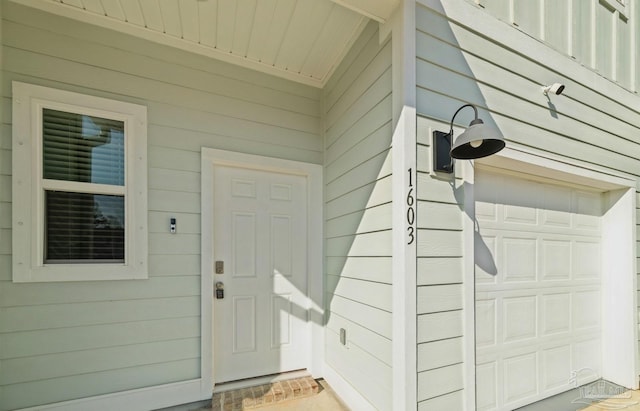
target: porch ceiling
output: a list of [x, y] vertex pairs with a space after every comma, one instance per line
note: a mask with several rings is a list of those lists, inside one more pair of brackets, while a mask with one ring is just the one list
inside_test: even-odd
[[371, 18], [384, 23], [390, 16], [400, 0], [32, 0], [12, 0], [12, 1], [85, 22], [105, 27], [150, 40], [317, 87], [322, 87]]

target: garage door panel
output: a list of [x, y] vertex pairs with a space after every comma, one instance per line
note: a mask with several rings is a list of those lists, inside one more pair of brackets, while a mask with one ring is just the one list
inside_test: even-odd
[[482, 235], [476, 232], [474, 236], [475, 240], [474, 241], [475, 275], [477, 285], [478, 284], [494, 284], [498, 281], [496, 275], [498, 271], [496, 264], [497, 258], [498, 256], [496, 247], [497, 243], [497, 239], [495, 235], [486, 234]]
[[503, 342], [508, 343], [520, 340], [535, 339], [537, 335], [537, 300], [535, 296], [526, 296], [524, 297], [519, 297], [505, 298], [503, 301]]
[[476, 219], [479, 221], [492, 222], [496, 222], [498, 218], [498, 208], [496, 203], [476, 201], [475, 207]]
[[535, 238], [518, 238], [509, 236], [501, 239], [502, 261], [502, 265], [498, 267], [504, 282], [536, 281], [537, 277], [537, 242]]
[[493, 199], [498, 203], [504, 205], [535, 209], [540, 207], [539, 201], [542, 197], [544, 187], [539, 184], [527, 184], [527, 181], [512, 175], [501, 174], [494, 174], [494, 179], [501, 182], [497, 188], [497, 193]]
[[600, 327], [600, 319], [601, 313], [600, 304], [594, 304], [594, 302], [600, 301], [600, 290], [588, 290], [573, 293], [572, 314], [573, 319], [572, 323], [574, 331], [594, 329], [594, 331], [598, 331]]
[[532, 225], [538, 225], [538, 214], [536, 209], [528, 207], [511, 205], [504, 205], [503, 208], [504, 212], [502, 221], [505, 223]]
[[[530, 181], [511, 176], [483, 172], [476, 176], [477, 212], [476, 258], [476, 353], [478, 372], [479, 409], [512, 409], [571, 388], [569, 380], [573, 371], [585, 368], [593, 369], [593, 375], [600, 376], [601, 338], [601, 235], [600, 230], [603, 202], [600, 194], [580, 190], [573, 187]], [[596, 377], [580, 374], [587, 383]]]
[[547, 337], [555, 339], [561, 338], [562, 333], [599, 334], [601, 326], [601, 305], [593, 303], [600, 300], [600, 290], [594, 285], [578, 287], [560, 287], [556, 289], [535, 291], [515, 289], [477, 293], [476, 300], [476, 337], [478, 347], [491, 344], [497, 339], [505, 344], [528, 338], [538, 338], [539, 342], [543, 342], [541, 338]]
[[541, 221], [544, 226], [549, 227], [556, 227], [564, 229], [571, 228], [572, 224], [572, 220], [570, 212], [549, 210], [545, 210], [541, 212]]
[[601, 342], [599, 338], [594, 338], [575, 342], [573, 345], [572, 357], [574, 361], [573, 366], [573, 370], [579, 371], [579, 384], [587, 383], [596, 379], [601, 375], [601, 357], [598, 355], [593, 355], [593, 353], [599, 353], [601, 349]]
[[494, 285], [476, 285], [476, 300], [484, 300], [492, 298], [499, 298], [518, 297], [534, 295], [544, 295], [568, 292], [579, 292], [584, 291], [599, 290], [600, 285], [600, 281], [586, 281], [579, 284], [573, 284], [577, 281], [571, 280], [557, 281], [553, 287], [541, 287], [522, 289], [521, 284], [513, 283], [506, 283]]
[[496, 346], [497, 324], [497, 305], [495, 299], [476, 301], [476, 343], [478, 347]]
[[601, 266], [601, 244], [598, 238], [549, 233], [501, 232], [495, 229], [483, 229], [475, 248], [476, 262], [476, 280], [478, 285], [520, 282], [531, 282], [541, 286], [557, 287], [559, 281], [595, 282], [600, 280]]
[[575, 216], [575, 228], [586, 231], [587, 236], [590, 233], [599, 232], [601, 228], [600, 223], [600, 218], [592, 216]]
[[475, 184], [478, 188], [480, 182], [482, 185], [482, 190], [475, 190], [474, 195], [476, 203], [482, 203], [497, 204], [497, 199], [498, 193], [503, 189], [505, 176], [496, 173], [492, 173], [494, 178], [490, 179], [484, 179], [482, 182], [476, 180]]
[[541, 299], [541, 336], [548, 336], [563, 333], [567, 333], [571, 331], [571, 294], [568, 292], [562, 293], [543, 295]]
[[[490, 409], [501, 408], [495, 405], [494, 399], [499, 398], [498, 402], [506, 409], [510, 409], [509, 404], [519, 406], [535, 401], [542, 396], [550, 396], [569, 389], [575, 386], [571, 378], [575, 374], [579, 384], [585, 384], [596, 380], [600, 374], [600, 359], [588, 353], [600, 348], [600, 340], [596, 338], [570, 342], [566, 339], [560, 343], [548, 343], [542, 344], [535, 350], [523, 347], [511, 350], [500, 349], [493, 355], [481, 355], [477, 357], [477, 372], [478, 396], [482, 391], [485, 401], [478, 401], [478, 409]], [[521, 378], [529, 381], [524, 388], [516, 384], [508, 384], [511, 380]], [[530, 396], [531, 401], [522, 401]], [[487, 395], [484, 390], [490, 391]]]
[[538, 391], [538, 366], [537, 353], [536, 352], [505, 358], [503, 362], [504, 366], [504, 400], [506, 404], [517, 402], [529, 397], [535, 396]]
[[486, 410], [491, 410], [497, 407], [498, 386], [500, 383], [498, 379], [497, 361], [492, 361], [487, 363], [478, 364], [476, 371], [477, 387], [476, 391], [477, 395], [476, 406], [479, 411]]
[[[601, 344], [600, 336], [591, 332], [575, 332], [563, 333], [555, 335], [540, 336], [533, 344], [528, 340], [518, 340], [508, 343], [504, 343], [500, 341], [494, 345], [488, 345], [478, 349], [476, 356], [477, 364], [495, 361], [500, 362], [509, 357], [523, 355], [534, 352], [541, 353], [546, 350], [552, 349], [556, 347], [565, 346], [571, 347], [572, 370], [575, 370], [577, 366], [582, 366], [579, 357], [574, 358], [574, 346], [578, 344], [585, 347], [595, 347]], [[570, 376], [567, 374], [564, 378], [567, 382]]]
[[569, 280], [571, 277], [571, 267], [572, 245], [570, 240], [554, 239], [542, 239], [542, 281], [548, 281]]
[[[601, 230], [585, 229], [586, 228], [573, 227], [569, 228], [555, 225], [539, 225], [535, 226], [523, 224], [501, 222], [497, 221], [495, 222], [478, 219], [479, 232], [483, 237], [492, 230], [499, 230], [504, 233], [512, 233], [521, 235], [530, 234], [538, 234], [542, 231], [548, 236], [555, 236], [577, 238], [583, 237], [591, 239], [598, 235]], [[572, 217], [572, 222], [576, 219]]]
[[573, 277], [578, 280], [583, 279], [599, 279], [601, 271], [601, 255], [600, 253], [601, 247], [599, 242], [591, 241], [575, 241], [573, 244], [573, 260], [574, 264]]
[[541, 361], [542, 376], [541, 377], [541, 386], [542, 390], [547, 391], [567, 386], [568, 378], [571, 374], [571, 345], [562, 345], [542, 350]]

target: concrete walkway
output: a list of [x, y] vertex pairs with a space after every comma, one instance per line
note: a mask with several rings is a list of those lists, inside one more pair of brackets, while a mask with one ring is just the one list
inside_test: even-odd
[[640, 411], [640, 391], [634, 391], [630, 390], [616, 397], [597, 402], [596, 402], [580, 411], [594, 411], [613, 410], [636, 411]]
[[615, 410], [640, 411], [640, 391], [633, 391], [604, 380], [597, 380], [597, 381], [580, 386], [554, 396], [530, 404], [517, 409], [516, 411], [594, 411]]

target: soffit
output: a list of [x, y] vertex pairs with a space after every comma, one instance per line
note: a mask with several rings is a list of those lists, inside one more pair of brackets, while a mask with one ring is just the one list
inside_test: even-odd
[[19, 3], [78, 20], [120, 31], [143, 38], [317, 87], [323, 86], [368, 22], [373, 19], [383, 22], [389, 18], [399, 0], [167, 0], [13, 0]]

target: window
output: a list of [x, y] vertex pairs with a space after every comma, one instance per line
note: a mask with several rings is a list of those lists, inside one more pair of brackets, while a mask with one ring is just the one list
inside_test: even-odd
[[13, 278], [14, 282], [105, 280], [147, 278], [146, 121], [146, 107], [138, 105], [21, 83], [13, 82]]

